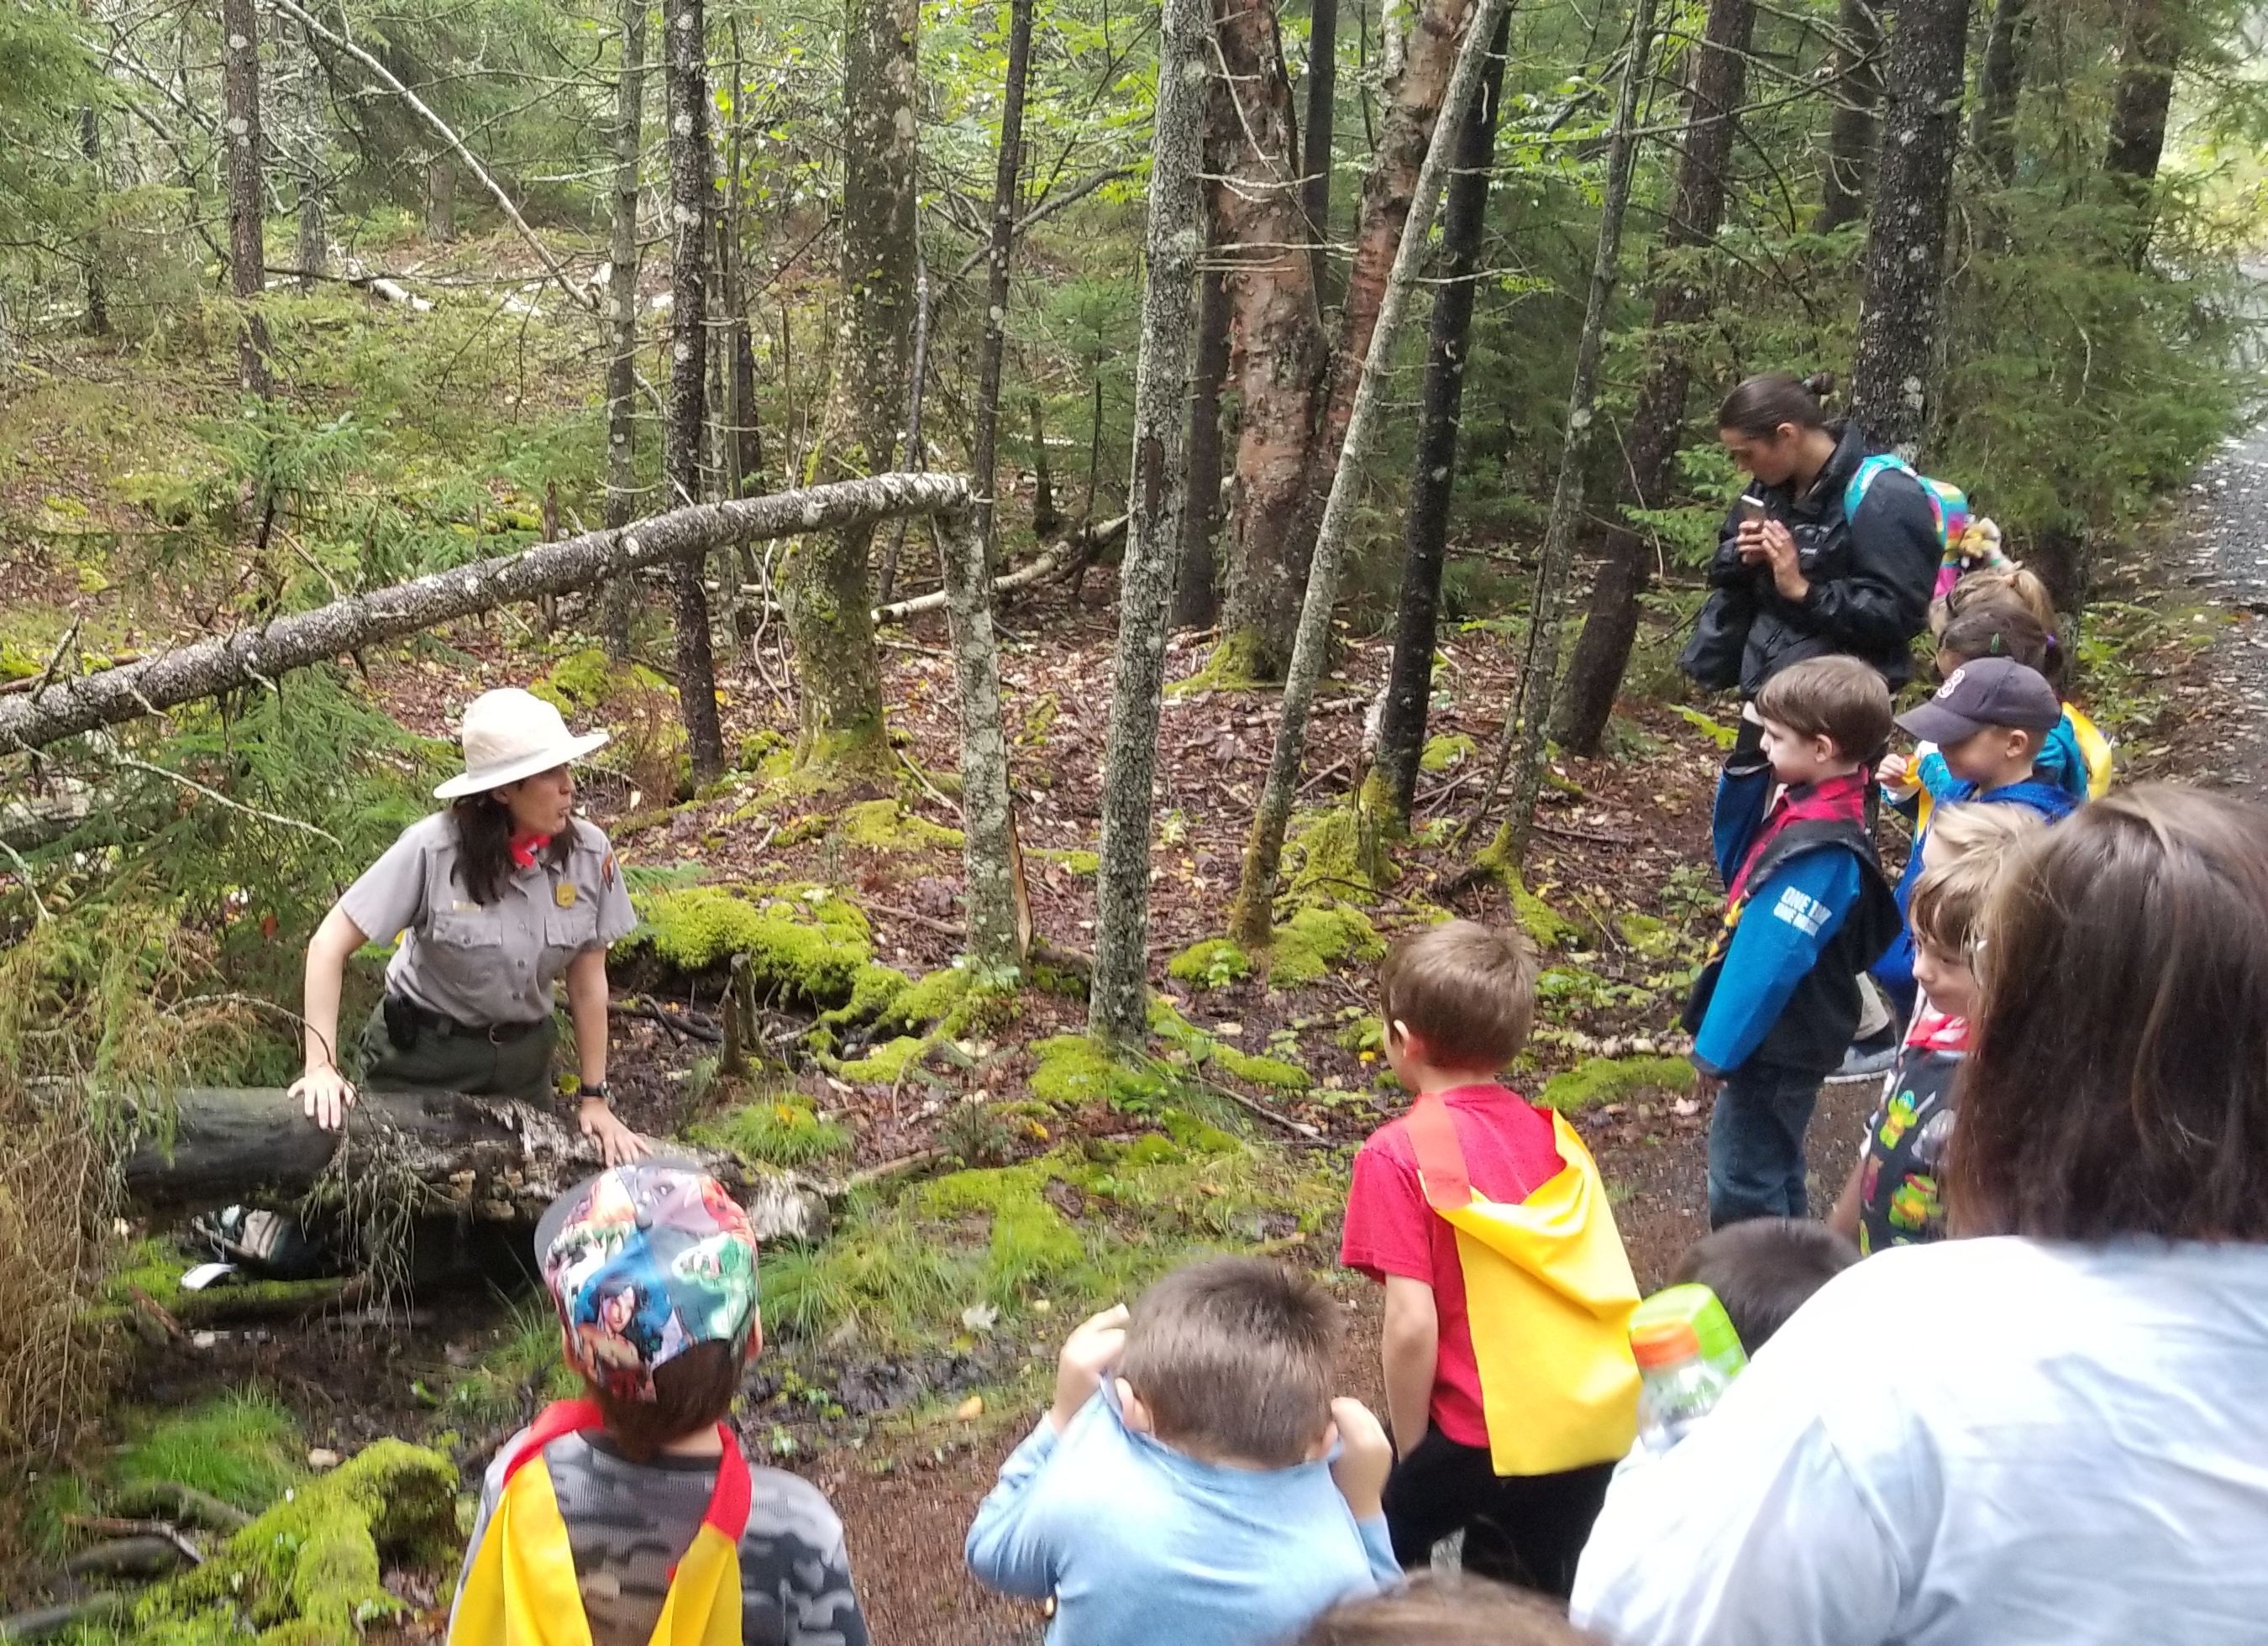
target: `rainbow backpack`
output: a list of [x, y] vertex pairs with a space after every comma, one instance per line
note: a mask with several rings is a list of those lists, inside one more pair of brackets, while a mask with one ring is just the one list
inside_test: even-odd
[[1916, 480], [1933, 507], [1942, 558], [1932, 599], [1942, 599], [1963, 575], [1973, 570], [2003, 569], [2009, 563], [2000, 551], [2000, 531], [1990, 519], [1976, 515], [1965, 491], [1949, 482], [1922, 475], [1904, 460], [1892, 453], [1879, 453], [1864, 458], [1845, 489], [1844, 506], [1846, 521], [1854, 519], [1869, 486], [1884, 471], [1900, 472]]

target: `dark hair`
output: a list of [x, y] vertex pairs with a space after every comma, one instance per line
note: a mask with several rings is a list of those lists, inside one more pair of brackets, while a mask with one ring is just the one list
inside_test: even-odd
[[1175, 1446], [1275, 1468], [1301, 1462], [1329, 1422], [1330, 1389], [1342, 1321], [1338, 1304], [1317, 1281], [1262, 1259], [1223, 1257], [1187, 1265], [1154, 1283], [1132, 1306], [1119, 1373], [1150, 1410], [1158, 1438]]
[[1299, 1646], [1581, 1646], [1598, 1638], [1570, 1624], [1560, 1608], [1540, 1596], [1460, 1571], [1419, 1571], [1396, 1591], [1341, 1603], [1321, 1616], [1300, 1639]]
[[1791, 424], [1800, 430], [1824, 429], [1828, 419], [1821, 400], [1832, 387], [1832, 378], [1823, 372], [1802, 380], [1784, 371], [1750, 376], [1740, 383], [1721, 400], [1716, 419], [1719, 430], [1730, 430], [1748, 439], [1769, 441], [1776, 438], [1780, 426]]
[[1496, 1070], [1510, 1062], [1528, 1040], [1535, 1010], [1535, 970], [1531, 950], [1521, 934], [1457, 919], [1405, 933], [1392, 944], [1381, 967], [1381, 1015], [1388, 1027], [1398, 1019], [1424, 1041], [1429, 1054], [1445, 1068]]
[[1859, 1260], [1857, 1246], [1822, 1223], [1802, 1218], [1759, 1218], [1734, 1223], [1705, 1237], [1688, 1250], [1672, 1277], [1672, 1284], [1700, 1283], [1718, 1296], [1745, 1348], [1752, 1356], [1791, 1319], [1802, 1304], [1836, 1275]]
[[2018, 852], [1985, 912], [1980, 1022], [1958, 1082], [1958, 1147], [1951, 1155], [1948, 1216], [1956, 1232], [2085, 1240], [2134, 1236], [2207, 1240], [2268, 1241], [2268, 811], [2204, 790], [2148, 784], [2091, 803]]
[[585, 1378], [587, 1394], [599, 1407], [608, 1436], [622, 1453], [634, 1462], [644, 1462], [666, 1445], [711, 1427], [725, 1419], [739, 1389], [746, 1362], [731, 1343], [711, 1340], [688, 1347], [654, 1369], [652, 1378], [654, 1393], [651, 1400], [615, 1394], [602, 1385]]
[[1757, 693], [1753, 702], [1757, 714], [1804, 737], [1826, 736], [1843, 757], [1872, 764], [1888, 746], [1892, 729], [1892, 702], [1882, 674], [1856, 658], [1838, 654], [1804, 659], [1772, 676]]
[[[457, 871], [470, 899], [483, 907], [497, 902], [516, 871], [509, 846], [513, 830], [509, 806], [495, 790], [459, 798], [452, 804], [449, 814], [455, 827], [460, 849]], [[575, 826], [571, 820], [568, 827], [554, 836], [539, 858], [555, 868], [564, 868], [570, 857]]]
[[2007, 599], [1967, 606], [1948, 621], [1937, 640], [1938, 650], [1965, 663], [1988, 658], [2008, 658], [2046, 675], [2053, 647], [2050, 634], [2029, 611]]

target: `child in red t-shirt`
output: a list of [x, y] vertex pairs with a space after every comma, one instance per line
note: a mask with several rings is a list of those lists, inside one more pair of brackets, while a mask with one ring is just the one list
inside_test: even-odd
[[[1387, 1400], [1397, 1459], [1384, 1499], [1395, 1554], [1405, 1568], [1423, 1568], [1439, 1539], [1464, 1530], [1463, 1565], [1470, 1571], [1565, 1596], [1613, 1469], [1612, 1459], [1550, 1474], [1498, 1475], [1494, 1469], [1455, 1227], [1429, 1205], [1407, 1116], [1380, 1128], [1356, 1155], [1341, 1260], [1386, 1286], [1382, 1351]], [[1550, 1118], [1502, 1085], [1497, 1077], [1527, 1041], [1535, 1009], [1534, 962], [1522, 939], [1470, 922], [1449, 922], [1401, 938], [1381, 968], [1386, 1058], [1412, 1096], [1438, 1095], [1451, 1119], [1473, 1193], [1515, 1206], [1559, 1174], [1564, 1165]]]

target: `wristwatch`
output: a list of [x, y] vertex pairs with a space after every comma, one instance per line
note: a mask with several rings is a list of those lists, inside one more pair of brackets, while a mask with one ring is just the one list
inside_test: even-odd
[[610, 1106], [611, 1097], [611, 1087], [607, 1082], [589, 1083], [578, 1080], [575, 1097], [579, 1099], [595, 1099]]

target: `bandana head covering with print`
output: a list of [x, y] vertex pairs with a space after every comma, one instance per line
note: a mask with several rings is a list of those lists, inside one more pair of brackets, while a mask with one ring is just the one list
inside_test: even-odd
[[535, 1251], [543, 1278], [557, 1305], [576, 1369], [615, 1397], [652, 1400], [653, 1370], [696, 1344], [717, 1341], [744, 1347], [755, 1316], [757, 1245], [747, 1216], [714, 1178], [682, 1165], [648, 1162], [608, 1170], [565, 1194], [548, 1210], [536, 1232]]

